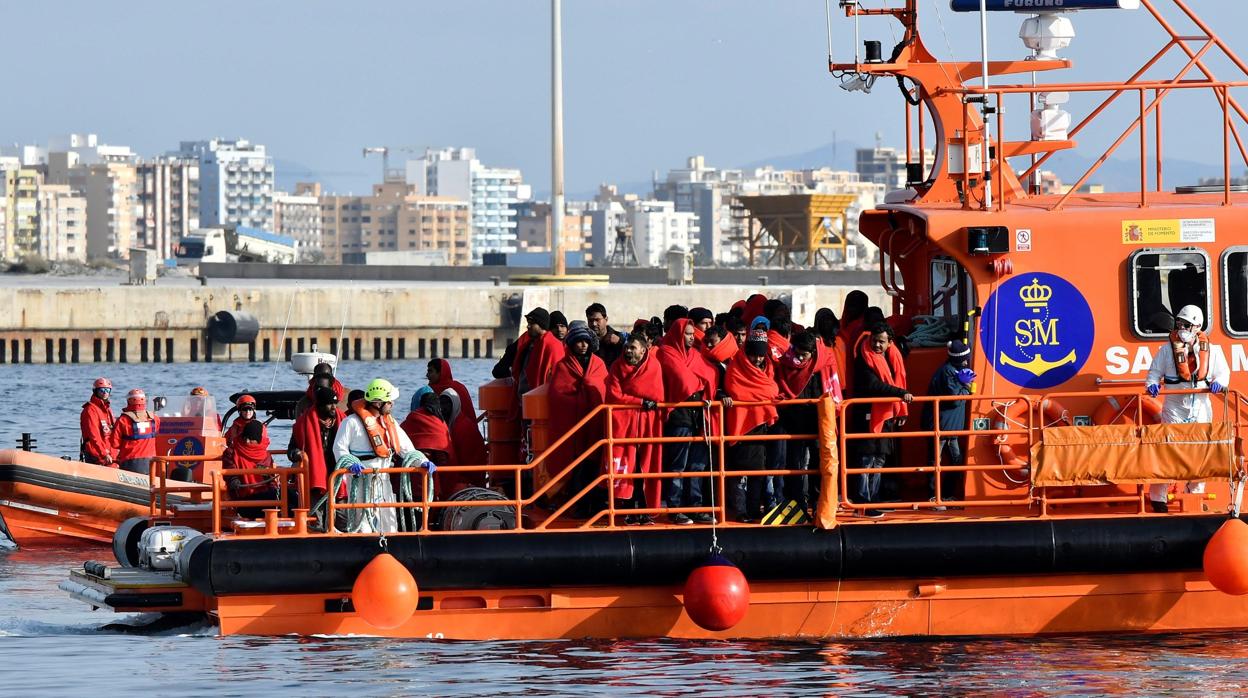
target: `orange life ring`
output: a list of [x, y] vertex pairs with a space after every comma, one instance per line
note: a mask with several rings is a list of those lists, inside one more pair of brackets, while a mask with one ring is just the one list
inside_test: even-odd
[[1094, 413], [1092, 418], [1093, 424], [1099, 425], [1120, 424], [1135, 424], [1137, 412], [1135, 403], [1137, 399], [1142, 400], [1141, 405], [1144, 419], [1146, 424], [1161, 424], [1162, 403], [1159, 399], [1146, 396], [1140, 396], [1122, 399], [1110, 395]]
[[[1068, 411], [1057, 400], [1045, 399], [1039, 404], [1042, 420], [1039, 424], [1032, 424], [1033, 428], [1052, 426], [1059, 424], [1071, 425], [1072, 421]], [[1029, 405], [1026, 401], [1019, 400], [1006, 409], [1003, 417], [999, 414], [992, 427], [997, 430], [1005, 429], [1021, 424], [1026, 425], [1022, 418]], [[1023, 468], [1029, 466], [1029, 461], [1016, 454], [1006, 435], [1000, 435], [995, 438], [998, 455], [1003, 465]]]

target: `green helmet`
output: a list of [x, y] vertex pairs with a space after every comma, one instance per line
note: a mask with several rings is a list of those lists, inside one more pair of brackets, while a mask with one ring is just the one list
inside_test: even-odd
[[378, 378], [370, 382], [367, 387], [365, 393], [365, 400], [369, 402], [394, 402], [399, 396], [399, 390], [393, 386], [390, 382], [384, 379]]

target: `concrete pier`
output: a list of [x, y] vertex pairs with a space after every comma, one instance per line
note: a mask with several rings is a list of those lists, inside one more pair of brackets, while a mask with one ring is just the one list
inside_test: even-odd
[[[187, 279], [153, 286], [124, 286], [104, 281], [27, 277], [19, 280], [0, 279], [0, 363], [28, 363], [284, 361], [294, 352], [316, 349], [337, 354], [344, 360], [455, 358], [494, 358], [518, 334], [520, 314], [535, 306], [563, 310], [570, 320], [583, 319], [584, 307], [596, 301], [606, 305], [613, 326], [628, 329], [635, 319], [661, 315], [664, 307], [674, 303], [726, 311], [734, 301], [755, 292], [793, 297], [795, 321], [808, 323], [818, 307], [827, 306], [839, 312], [850, 286], [666, 286], [641, 284], [539, 288], [472, 283], [430, 282], [405, 283], [320, 281], [304, 284], [275, 281], [218, 280], [207, 286]], [[213, 343], [206, 331], [210, 317], [220, 311], [247, 312], [259, 320], [260, 330], [254, 341], [238, 344]], [[876, 303], [884, 299], [878, 289], [866, 289]]]

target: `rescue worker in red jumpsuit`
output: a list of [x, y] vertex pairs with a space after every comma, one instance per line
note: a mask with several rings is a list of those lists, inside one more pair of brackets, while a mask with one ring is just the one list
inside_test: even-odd
[[122, 470], [148, 475], [150, 460], [155, 457], [155, 438], [159, 428], [159, 419], [152, 413], [147, 410], [146, 395], [142, 389], [133, 389], [127, 395], [127, 406], [114, 425], [111, 436], [111, 444], [117, 451], [116, 460]]
[[80, 417], [81, 440], [80, 451], [80, 460], [86, 463], [116, 467], [116, 452], [111, 443], [111, 436], [114, 420], [110, 404], [112, 384], [109, 379], [101, 377], [95, 380], [91, 398], [84, 404]]

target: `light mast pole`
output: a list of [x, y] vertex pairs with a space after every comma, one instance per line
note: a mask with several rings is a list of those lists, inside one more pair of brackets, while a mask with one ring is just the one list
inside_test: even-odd
[[563, 96], [562, 63], [561, 0], [551, 0], [552, 16], [552, 189], [551, 226], [550, 230], [552, 255], [552, 273], [557, 276], [566, 275], [566, 267], [562, 229], [565, 210], [564, 170], [563, 153]]

